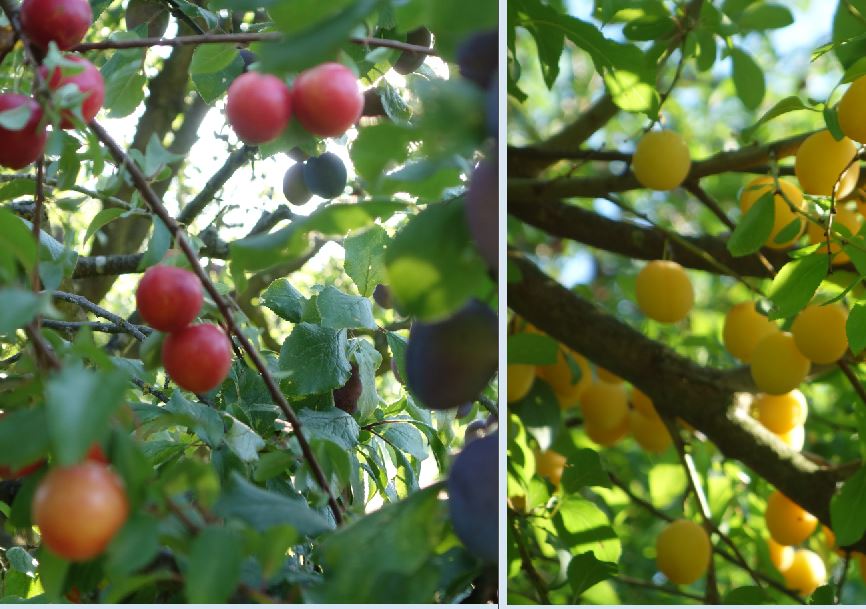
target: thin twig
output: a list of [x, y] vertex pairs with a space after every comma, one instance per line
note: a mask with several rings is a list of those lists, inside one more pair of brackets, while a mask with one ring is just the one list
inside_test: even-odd
[[[110, 322], [78, 321], [64, 321], [60, 320], [42, 319], [42, 326], [51, 329], [68, 332], [74, 332], [86, 328], [96, 332], [111, 334], [129, 334], [140, 340], [139, 335], [135, 334], [126, 328]], [[146, 326], [132, 326], [143, 335], [149, 335], [153, 330]]]
[[623, 575], [618, 575], [613, 578], [618, 582], [632, 586], [644, 588], [667, 594], [676, 597], [680, 597], [698, 601], [702, 603], [706, 600], [699, 595], [681, 590], [671, 587], [659, 585], [654, 583]]
[[526, 573], [537, 593], [541, 604], [549, 605], [551, 602], [548, 595], [545, 582], [532, 563], [531, 556], [522, 538], [520, 528], [516, 520], [512, 520], [512, 529], [516, 545], [521, 558], [521, 564], [522, 568]]
[[[41, 222], [43, 212], [45, 195], [44, 190], [44, 157], [40, 156], [36, 163], [36, 173], [35, 196], [34, 215], [32, 223], [32, 233], [38, 249], [40, 244]], [[39, 274], [39, 265], [37, 256], [37, 261], [32, 269], [31, 284], [31, 288], [34, 292], [38, 292], [41, 288], [41, 284]], [[37, 329], [39, 324], [39, 318], [37, 318], [36, 323]]]
[[127, 333], [142, 341], [146, 339], [148, 333], [144, 333], [139, 327], [129, 322], [125, 319], [107, 310], [92, 302], [85, 297], [79, 295], [61, 291], [56, 291], [52, 293], [53, 297], [69, 302], [89, 311], [121, 328]]
[[866, 406], [866, 389], [857, 377], [855, 373], [849, 364], [843, 360], [839, 360], [837, 364], [850, 383], [853, 389], [860, 399]]

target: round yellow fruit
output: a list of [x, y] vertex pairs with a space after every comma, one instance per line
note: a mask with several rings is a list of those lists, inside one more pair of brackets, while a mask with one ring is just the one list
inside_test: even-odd
[[853, 141], [846, 137], [837, 142], [828, 130], [821, 130], [806, 138], [801, 144], [796, 155], [795, 172], [803, 191], [809, 194], [820, 196], [831, 196], [835, 184], [844, 170], [836, 195], [838, 200], [846, 196], [855, 188], [859, 175], [859, 165], [855, 163], [849, 167], [849, 165], [856, 154], [857, 148]]
[[690, 280], [686, 272], [681, 265], [673, 261], [657, 260], [648, 263], [638, 274], [636, 280], [636, 291], [637, 303], [642, 312], [648, 317], [658, 322], [669, 323], [678, 322], [686, 317], [694, 304], [694, 291]]
[[[560, 407], [564, 409], [576, 407], [582, 392], [592, 381], [592, 374], [588, 361], [582, 355], [560, 346], [555, 364], [544, 366], [538, 366], [536, 372], [538, 377], [544, 380], [550, 385], [557, 397]], [[580, 373], [580, 378], [575, 380], [569, 361], [566, 357], [566, 353], [576, 363]]]
[[793, 336], [787, 332], [774, 332], [766, 336], [758, 342], [752, 354], [751, 367], [751, 375], [760, 391], [774, 395], [780, 395], [791, 391], [799, 386], [809, 373], [811, 366], [810, 361], [800, 353], [795, 344]]
[[579, 405], [586, 422], [601, 431], [606, 431], [618, 428], [627, 417], [628, 413], [628, 397], [625, 388], [619, 384], [613, 384], [599, 381], [593, 383], [582, 392]]
[[546, 478], [555, 486], [559, 486], [560, 482], [567, 460], [565, 456], [553, 450], [547, 450], [545, 451], [536, 451], [536, 472], [541, 476]]
[[508, 403], [516, 402], [524, 398], [529, 392], [533, 386], [536, 374], [536, 370], [535, 366], [523, 364], [509, 364], [507, 367], [507, 399]]
[[711, 556], [711, 547], [710, 540], [706, 532], [700, 525], [688, 520], [681, 519], [668, 524], [659, 535], [656, 541], [656, 561], [658, 569], [673, 583], [683, 585], [691, 584], [703, 576], [708, 569]]
[[765, 514], [765, 519], [768, 530], [775, 541], [782, 545], [798, 545], [807, 539], [813, 532], [817, 525], [817, 519], [805, 510], [778, 491], [774, 491], [768, 499]]
[[612, 384], [616, 384], [624, 382], [622, 378], [599, 366], [596, 367], [598, 380]]
[[648, 452], [655, 454], [660, 454], [666, 451], [671, 444], [672, 440], [668, 429], [663, 420], [658, 416], [649, 416], [644, 414], [637, 410], [633, 410], [629, 412], [629, 424], [631, 433], [639, 445]]
[[[801, 235], [805, 226], [805, 218], [792, 209], [791, 204], [797, 209], [803, 209], [803, 194], [796, 186], [785, 180], [779, 178], [779, 186], [784, 195], [776, 194], [773, 199], [774, 203], [774, 222], [770, 235], [765, 243], [766, 246], [775, 249], [783, 249], [792, 245]], [[766, 193], [775, 191], [775, 179], [770, 176], [764, 176], [755, 179], [745, 186], [740, 195], [740, 208], [743, 215]], [[794, 221], [798, 221], [799, 229], [793, 237], [781, 243], [776, 243], [776, 236]]]
[[758, 312], [753, 302], [744, 302], [733, 306], [726, 315], [723, 330], [723, 342], [727, 350], [735, 357], [746, 363], [750, 362], [755, 347], [760, 340], [769, 334], [778, 331], [777, 326], [766, 317]]
[[787, 432], [776, 434], [779, 439], [794, 451], [799, 452], [802, 450], [805, 442], [805, 430], [804, 426], [800, 425]]
[[[852, 235], [858, 234], [864, 221], [864, 217], [857, 211], [843, 207], [838, 207], [832, 225], [830, 244], [830, 250], [833, 255], [833, 265], [845, 264], [850, 261], [850, 256], [842, 250], [847, 233], [838, 229], [841, 225]], [[807, 227], [807, 233], [810, 243], [824, 245], [816, 251], [827, 253], [825, 230], [826, 219], [820, 224], [809, 221]]]
[[838, 104], [837, 111], [840, 126], [842, 131], [848, 138], [861, 143], [866, 142], [866, 114], [862, 111], [866, 104], [866, 77], [861, 77], [852, 82]]
[[770, 537], [767, 541], [770, 559], [772, 563], [781, 574], [788, 569], [793, 562], [795, 549], [790, 546], [784, 546], [776, 542]]
[[640, 184], [647, 188], [661, 191], [674, 189], [681, 185], [687, 176], [691, 166], [690, 154], [684, 138], [678, 133], [670, 130], [648, 132], [641, 138], [636, 147], [632, 160], [631, 168]]
[[809, 596], [820, 586], [827, 582], [827, 571], [822, 559], [815, 553], [806, 549], [798, 549], [794, 553], [791, 565], [782, 574], [787, 588], [794, 590], [805, 596]]
[[808, 406], [804, 395], [797, 388], [787, 393], [780, 395], [759, 394], [753, 404], [757, 414], [757, 419], [769, 430], [776, 434], [784, 434], [805, 423], [808, 412]]
[[584, 421], [584, 429], [588, 437], [594, 442], [604, 447], [608, 447], [612, 446], [624, 438], [627, 434], [629, 430], [629, 421], [627, 415], [618, 426], [612, 429], [602, 429], [588, 421]]
[[809, 305], [797, 315], [791, 329], [798, 350], [812, 362], [818, 364], [828, 364], [838, 361], [847, 350], [848, 346], [846, 327], [848, 312], [844, 306], [838, 303], [832, 303], [825, 305]]
[[637, 387], [632, 387], [631, 394], [631, 404], [637, 411], [646, 416], [651, 416], [658, 417], [658, 414], [651, 399]]

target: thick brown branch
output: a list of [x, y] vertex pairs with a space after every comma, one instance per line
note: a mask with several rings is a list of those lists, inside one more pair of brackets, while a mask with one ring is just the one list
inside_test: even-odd
[[256, 149], [246, 145], [231, 153], [219, 170], [213, 175], [195, 197], [183, 207], [176, 220], [182, 224], [190, 224], [204, 209], [213, 199], [217, 193], [234, 174], [238, 169], [251, 159]]

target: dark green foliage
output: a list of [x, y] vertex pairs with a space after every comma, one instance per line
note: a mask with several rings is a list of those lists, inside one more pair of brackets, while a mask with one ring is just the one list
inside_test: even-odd
[[[407, 75], [418, 69], [426, 59], [426, 55], [422, 53], [410, 52], [404, 51], [395, 63], [393, 69], [400, 74]], [[423, 26], [409, 32], [406, 37], [406, 42], [413, 45], [430, 47], [432, 40], [432, 34], [429, 29]]]
[[480, 559], [490, 562], [496, 562], [498, 558], [498, 432], [484, 438], [471, 441], [454, 460], [448, 479], [449, 509], [453, 526], [458, 536], [467, 548]]
[[286, 172], [283, 181], [283, 194], [290, 203], [296, 205], [302, 205], [308, 202], [312, 196], [312, 194], [306, 183], [305, 179], [304, 164], [299, 162], [291, 166]]
[[342, 160], [335, 154], [327, 152], [319, 156], [308, 159], [304, 165], [304, 179], [310, 191], [314, 194], [326, 199], [331, 199], [343, 193], [347, 183], [347, 170]]
[[411, 328], [406, 355], [406, 365], [408, 386], [428, 408], [436, 410], [455, 408], [468, 401], [474, 400], [484, 388], [496, 371], [498, 354], [497, 316], [488, 306], [478, 301], [472, 301], [451, 317], [442, 321], [430, 323], [415, 322]]
[[170, 17], [167, 5], [157, 0], [130, 0], [126, 8], [125, 19], [127, 29], [131, 31], [136, 30], [140, 27], [146, 26], [146, 31], [145, 33], [147, 37], [160, 37], [164, 35], [167, 29]]

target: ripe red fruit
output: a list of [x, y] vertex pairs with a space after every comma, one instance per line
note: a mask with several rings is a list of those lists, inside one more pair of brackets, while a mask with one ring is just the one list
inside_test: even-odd
[[136, 294], [137, 307], [141, 316], [148, 325], [160, 331], [169, 332], [177, 331], [189, 325], [199, 313], [203, 300], [202, 288], [199, 278], [192, 272], [182, 268], [159, 265], [147, 269], [139, 284]]
[[195, 393], [203, 393], [218, 387], [228, 374], [231, 364], [232, 354], [229, 339], [220, 327], [210, 324], [200, 324], [186, 327], [179, 331], [168, 335], [163, 344], [162, 355], [164, 368], [173, 381], [182, 388]]
[[34, 495], [32, 507], [33, 521], [39, 527], [44, 544], [59, 556], [68, 560], [81, 561], [88, 560], [101, 553], [126, 521], [129, 511], [129, 504], [122, 480], [104, 464], [94, 461], [86, 461], [78, 465], [53, 469], [40, 482]]
[[0, 94], [0, 113], [24, 106], [29, 107], [31, 113], [28, 121], [21, 130], [13, 131], [0, 126], [0, 140], [3, 144], [0, 148], [0, 165], [13, 169], [20, 169], [34, 162], [42, 155], [47, 137], [45, 129], [39, 125], [43, 113], [41, 108], [35, 100], [23, 95], [12, 93]]
[[299, 121], [306, 130], [318, 136], [329, 137], [341, 135], [360, 119], [364, 104], [364, 96], [360, 88], [356, 77], [350, 69], [338, 63], [325, 63], [305, 71], [300, 74], [294, 82], [292, 92], [294, 111]]
[[20, 11], [20, 19], [25, 36], [34, 44], [43, 49], [47, 49], [50, 42], [54, 41], [60, 50], [66, 50], [78, 44], [83, 38], [90, 26], [93, 18], [91, 6], [87, 0], [23, 0]]
[[[96, 115], [103, 104], [105, 93], [104, 80], [99, 70], [89, 61], [81, 57], [67, 54], [66, 59], [82, 66], [83, 70], [77, 73], [64, 75], [60, 67], [56, 67], [49, 80], [48, 71], [44, 66], [40, 67], [41, 76], [48, 81], [48, 85], [52, 90], [56, 90], [67, 84], [74, 84], [85, 97], [81, 106], [81, 112], [85, 123], [89, 123]], [[72, 120], [72, 112], [64, 110], [60, 127], [68, 130], [74, 127]]]
[[284, 82], [275, 76], [251, 72], [247, 72], [236, 78], [228, 88], [226, 110], [228, 120], [239, 138], [247, 144], [260, 144], [274, 139], [284, 130], [291, 116], [292, 100], [289, 88]]

